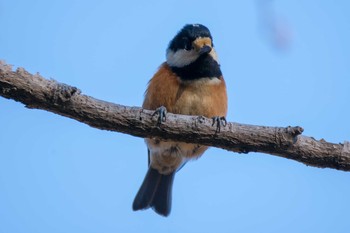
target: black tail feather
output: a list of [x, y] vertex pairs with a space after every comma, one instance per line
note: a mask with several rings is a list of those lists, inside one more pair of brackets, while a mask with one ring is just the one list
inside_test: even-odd
[[151, 207], [151, 203], [161, 179], [161, 175], [157, 170], [150, 168], [149, 168], [147, 173], [141, 186], [134, 200], [133, 205], [133, 211], [145, 209]]
[[151, 205], [155, 212], [159, 214], [164, 216], [168, 216], [169, 215], [171, 210], [172, 196], [172, 189], [175, 172], [172, 173], [168, 175], [162, 175], [160, 182], [153, 199]]
[[175, 172], [170, 173], [172, 174], [166, 175], [161, 174], [155, 169], [149, 167], [148, 171], [144, 180], [134, 200], [133, 205], [133, 211], [145, 209], [152, 207], [156, 213], [164, 216], [168, 216], [171, 210], [172, 188]]

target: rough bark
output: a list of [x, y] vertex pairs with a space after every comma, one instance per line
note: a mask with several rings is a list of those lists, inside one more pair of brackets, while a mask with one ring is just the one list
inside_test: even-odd
[[22, 68], [13, 71], [11, 67], [4, 62], [0, 62], [0, 95], [6, 98], [21, 102], [28, 108], [46, 110], [64, 116], [75, 119], [96, 128], [124, 133], [139, 137], [152, 137], [167, 140], [173, 140], [206, 145], [221, 148], [239, 153], [260, 152], [295, 160], [311, 166], [350, 171], [350, 142], [335, 144], [301, 135], [304, 130], [300, 127], [273, 127], [249, 125], [230, 122], [218, 132], [212, 124], [212, 120], [201, 116], [174, 115], [168, 112], [165, 123], [157, 124], [157, 116], [153, 116], [153, 111], [146, 110], [138, 107], [130, 107], [111, 103], [81, 94], [80, 90], [74, 87], [51, 80], [46, 79], [37, 74], [32, 75]]

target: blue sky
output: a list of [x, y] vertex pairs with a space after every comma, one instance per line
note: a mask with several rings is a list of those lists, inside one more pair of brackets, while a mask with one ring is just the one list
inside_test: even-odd
[[[9, 63], [80, 88], [84, 94], [108, 101], [131, 106], [140, 106], [147, 83], [165, 57], [165, 50], [170, 40], [185, 23], [202, 23], [211, 30], [227, 84], [229, 99], [228, 120], [242, 123], [275, 126], [301, 125], [305, 129], [304, 134], [337, 143], [350, 139], [350, 63], [349, 2], [344, 0], [335, 2], [322, 0], [298, 1], [265, 1], [265, 5], [259, 5], [257, 1], [124, 1], [38, 1], [0, 0], [0, 57]], [[146, 147], [142, 139], [123, 134], [98, 130], [70, 119], [39, 110], [30, 110], [11, 100], [0, 98], [0, 232], [254, 232], [258, 233], [291, 232], [347, 232], [350, 227], [349, 214], [350, 174], [342, 171], [309, 167], [294, 161], [258, 153], [240, 155], [211, 147], [200, 160], [187, 164], [175, 178], [172, 213], [169, 218], [158, 217], [153, 211], [133, 212], [130, 205], [144, 177], [147, 167]], [[282, 47], [277, 44], [278, 35], [282, 35]]]

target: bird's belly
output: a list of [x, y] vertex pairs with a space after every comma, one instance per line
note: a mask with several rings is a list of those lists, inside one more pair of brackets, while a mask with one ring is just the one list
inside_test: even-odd
[[162, 174], [168, 174], [179, 169], [180, 167], [190, 159], [194, 159], [200, 157], [208, 147], [200, 145], [181, 142], [163, 141], [156, 139], [149, 139], [148, 137], [145, 141], [150, 151], [150, 166], [156, 169]]
[[[177, 90], [175, 100], [170, 107], [169, 112], [180, 114], [189, 115], [202, 115], [207, 117], [220, 116], [225, 115], [226, 108], [224, 103], [222, 103], [222, 98], [216, 94], [215, 95], [212, 89], [218, 86], [222, 82], [218, 79], [212, 79], [205, 78], [195, 81], [193, 81], [187, 85], [183, 85]], [[218, 93], [221, 94], [221, 92]]]
[[175, 104], [174, 107], [175, 112], [179, 114], [190, 115], [204, 115], [203, 113], [205, 109], [203, 106], [205, 102], [202, 100], [205, 98], [195, 94], [191, 95], [185, 95], [181, 96]]

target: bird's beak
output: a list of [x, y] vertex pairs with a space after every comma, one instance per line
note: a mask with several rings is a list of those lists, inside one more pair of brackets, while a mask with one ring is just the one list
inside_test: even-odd
[[207, 54], [211, 52], [212, 48], [210, 46], [206, 45], [204, 46], [201, 48], [200, 47], [199, 54], [200, 55]]
[[210, 38], [208, 37], [200, 37], [193, 41], [193, 45], [195, 49], [196, 49], [200, 56], [201, 55], [210, 53], [212, 49], [211, 45], [212, 43]]

